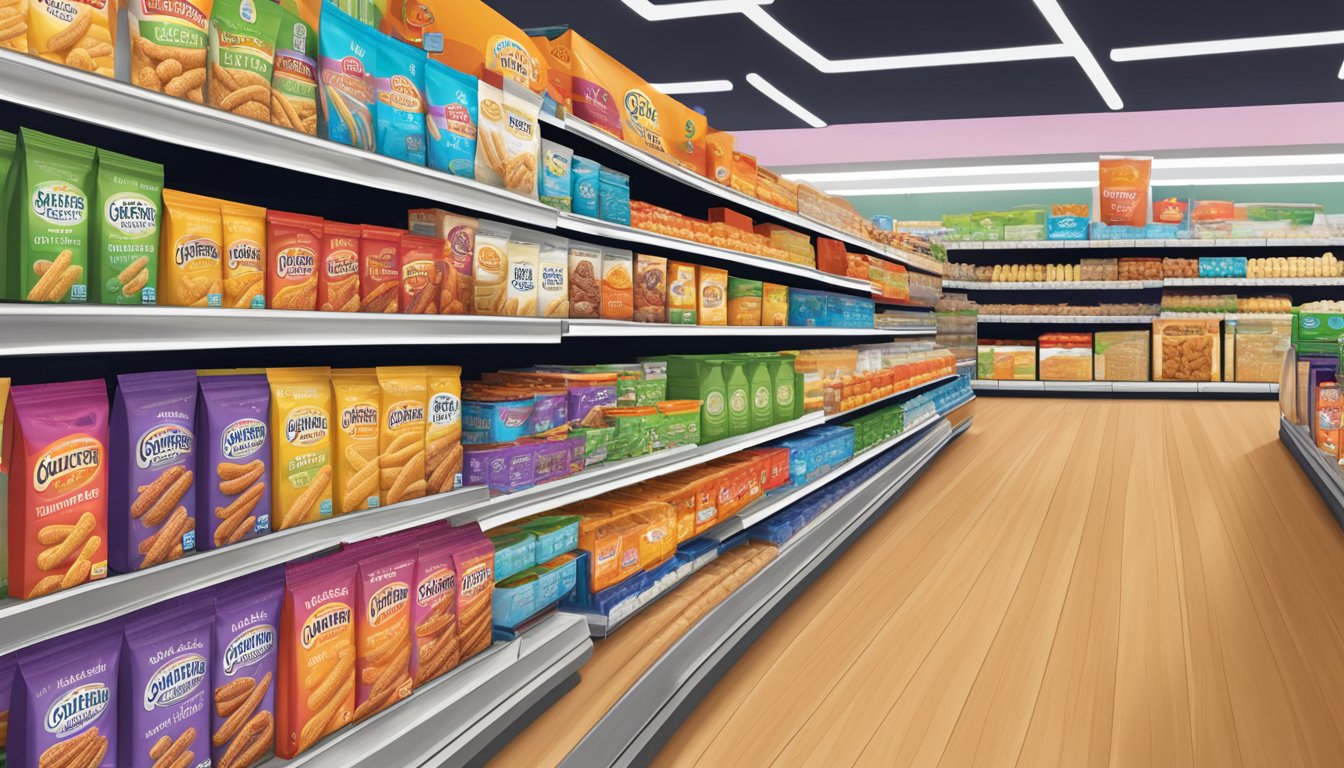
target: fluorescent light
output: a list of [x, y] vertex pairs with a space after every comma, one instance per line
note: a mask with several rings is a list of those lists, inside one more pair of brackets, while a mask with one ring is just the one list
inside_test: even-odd
[[[1113, 61], [1122, 62], [1270, 50], [1344, 44], [1344, 30], [1230, 39], [1196, 42], [1154, 45], [1112, 49], [1110, 56]], [[1344, 80], [1344, 69], [1339, 76]]]
[[1339, 79], [1344, 80], [1344, 64], [1342, 64], [1338, 75]]
[[745, 80], [759, 91], [789, 111], [809, 125], [815, 128], [821, 128], [827, 125], [823, 120], [802, 106], [756, 73], [748, 73]]
[[1155, 178], [1152, 182], [1152, 186], [1199, 186], [1224, 185], [1302, 184], [1329, 183], [1344, 182], [1344, 175], [1338, 174], [1329, 175], [1301, 176], [1208, 178], [1188, 179], [1167, 179]]
[[724, 92], [733, 90], [733, 83], [729, 80], [708, 80], [704, 81], [691, 81], [664, 83], [651, 83], [653, 87], [665, 95]]
[[652, 21], [660, 21], [733, 14], [742, 13], [747, 5], [770, 4], [774, 0], [697, 0], [689, 2], [656, 5], [648, 0], [622, 0], [628, 7], [647, 20]]
[[1084, 42], [1056, 0], [1034, 0], [1035, 5], [1084, 72], [1109, 108], [1113, 110], [1123, 109], [1123, 102], [1093, 54]]
[[1154, 169], [1169, 168], [1276, 167], [1307, 165], [1323, 165], [1344, 163], [1344, 154], [1309, 154], [1304, 155], [1231, 156], [1227, 157], [1171, 158], [1155, 158], [1153, 164]]
[[[1089, 189], [1096, 186], [1096, 181], [1062, 182], [1036, 182], [984, 184], [946, 185], [922, 187], [884, 188], [844, 190], [827, 190], [831, 194], [841, 196], [911, 195], [951, 193], [1079, 189]], [[1237, 177], [1178, 179], [1153, 178], [1152, 183], [1154, 187], [1235, 185], [1300, 184], [1323, 184], [1344, 182], [1344, 174], [1334, 175], [1266, 177]]]

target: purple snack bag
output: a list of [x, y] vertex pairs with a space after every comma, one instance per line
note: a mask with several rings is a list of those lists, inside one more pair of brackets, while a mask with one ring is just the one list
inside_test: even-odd
[[118, 739], [118, 675], [122, 622], [115, 620], [65, 635], [19, 652], [13, 681], [7, 760], [11, 766], [74, 765], [89, 768], [116, 768]]
[[195, 461], [194, 419], [196, 404], [195, 374], [190, 371], [119, 375], [110, 425], [109, 566], [113, 572], [128, 573], [175, 559], [195, 550], [195, 496], [191, 491]]
[[[212, 699], [230, 700], [230, 695], [252, 694], [258, 685], [266, 684], [255, 707], [245, 714], [230, 709], [230, 716], [222, 716], [217, 707], [211, 707], [211, 734], [221, 734], [221, 743], [211, 747], [211, 755], [216, 766], [236, 763], [239, 752], [249, 739], [247, 724], [258, 718], [274, 720], [274, 682], [278, 673], [278, 631], [284, 588], [284, 568], [274, 568], [230, 582], [215, 590], [214, 646], [215, 652], [211, 666], [213, 691]], [[228, 726], [229, 717], [241, 718], [244, 727]]]
[[209, 746], [209, 689], [213, 615], [197, 603], [175, 602], [166, 606], [153, 606], [139, 612], [125, 623], [119, 681], [120, 691], [118, 755], [118, 768], [151, 768], [157, 764], [198, 766], [207, 763]]
[[[197, 456], [197, 474], [201, 479], [196, 493], [198, 549], [206, 550], [270, 533], [269, 459], [271, 454], [268, 423], [270, 390], [265, 374], [249, 375], [203, 376], [199, 378], [200, 394], [197, 405], [197, 430], [201, 438]], [[216, 510], [225, 510], [223, 517]]]
[[[6, 723], [6, 729], [10, 719], [11, 699], [11, 690], [15, 673], [16, 659], [14, 654], [0, 656], [0, 719]], [[7, 732], [0, 732], [0, 754], [2, 754], [7, 745]]]

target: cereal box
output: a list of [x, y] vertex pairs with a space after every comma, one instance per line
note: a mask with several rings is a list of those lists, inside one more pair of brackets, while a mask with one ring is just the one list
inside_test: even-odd
[[727, 325], [727, 294], [728, 274], [726, 270], [697, 265], [698, 324], [704, 326]]
[[695, 265], [671, 260], [667, 266], [667, 299], [668, 321], [673, 324], [684, 324], [693, 325], [697, 323], [697, 311], [698, 289]]
[[635, 322], [660, 323], [667, 323], [668, 263], [666, 258], [644, 254], [637, 254], [635, 263], [636, 275], [634, 294], [634, 318]]
[[763, 282], [729, 276], [728, 281], [728, 325], [741, 326], [762, 326], [762, 308]]
[[786, 326], [788, 322], [789, 298], [789, 290], [787, 286], [764, 282], [762, 290], [762, 319], [761, 324], [767, 326]]

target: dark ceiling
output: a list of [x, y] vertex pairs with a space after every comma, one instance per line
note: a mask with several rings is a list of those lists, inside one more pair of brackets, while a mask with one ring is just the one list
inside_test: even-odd
[[[1109, 111], [1096, 89], [1073, 58], [1064, 58], [841, 74], [821, 73], [739, 14], [649, 22], [618, 0], [485, 0], [522, 28], [567, 23], [651, 82], [727, 79], [735, 84], [732, 92], [681, 95], [680, 100], [703, 109], [715, 127], [732, 130], [803, 127], [802, 121], [755, 90], [743, 78], [755, 71], [829, 124]], [[1113, 48], [1262, 36], [1344, 30], [1344, 0], [1131, 0], [1126, 4], [1089, 0], [1060, 0], [1061, 6], [1130, 111], [1336, 101], [1344, 100], [1344, 44], [1124, 63], [1109, 60]], [[1060, 41], [1031, 0], [948, 0], [922, 3], [866, 0], [777, 0], [763, 7], [773, 18], [827, 58], [840, 59], [1054, 44]]]

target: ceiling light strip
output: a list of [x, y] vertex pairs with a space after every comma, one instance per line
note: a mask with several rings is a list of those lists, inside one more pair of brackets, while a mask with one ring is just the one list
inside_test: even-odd
[[1107, 77], [1096, 58], [1084, 42], [1056, 0], [1034, 0], [1035, 4], [1060, 40], [1068, 49], [1109, 108], [1113, 110], [1123, 109], [1123, 101]]
[[[1062, 173], [1095, 172], [1098, 163], [1093, 161], [1052, 163], [888, 169], [864, 171], [800, 173], [784, 174], [788, 179], [822, 185], [840, 182], [951, 178], [972, 176], [1027, 175]], [[1153, 169], [1248, 168], [1269, 168], [1344, 164], [1344, 154], [1311, 154], [1307, 155], [1275, 155], [1178, 158], [1154, 158]]]
[[648, 21], [662, 21], [743, 13], [745, 7], [760, 4], [769, 4], [774, 0], [698, 0], [690, 2], [656, 5], [648, 0], [623, 0], [624, 4]]
[[[1259, 51], [1344, 44], [1344, 30], [1322, 32], [1217, 40], [1196, 42], [1165, 44], [1113, 49], [1109, 54], [1113, 61], [1124, 62]], [[1344, 69], [1340, 77], [1344, 80]]]
[[826, 122], [808, 110], [767, 81], [757, 73], [750, 73], [745, 76], [749, 84], [806, 123], [815, 128], [821, 128], [827, 126]]
[[[947, 185], [923, 187], [885, 188], [840, 190], [827, 190], [830, 194], [849, 197], [862, 196], [877, 196], [1016, 191], [1079, 189], [1090, 189], [1096, 186], [1096, 181], [1076, 182], [1026, 182], [1020, 183]], [[1344, 174], [1334, 175], [1268, 177], [1236, 177], [1193, 179], [1153, 179], [1152, 187], [1286, 184], [1330, 184], [1344, 182]]]
[[733, 83], [729, 80], [706, 80], [702, 81], [692, 81], [661, 83], [650, 83], [654, 88], [666, 95], [726, 92], [733, 90]]

